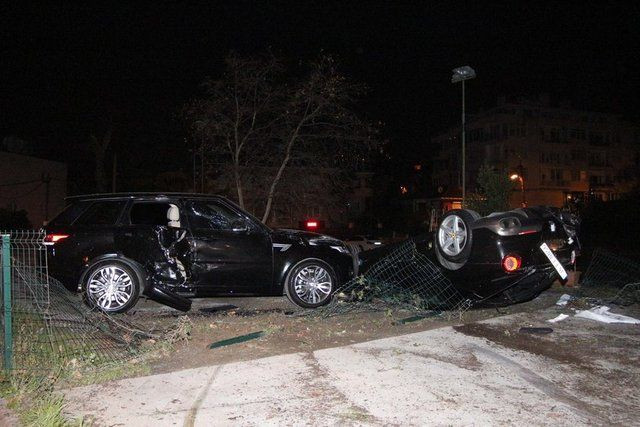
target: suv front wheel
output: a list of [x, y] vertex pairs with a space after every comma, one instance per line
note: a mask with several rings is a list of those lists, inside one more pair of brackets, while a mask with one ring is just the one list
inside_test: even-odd
[[326, 304], [330, 301], [336, 282], [336, 277], [331, 267], [327, 264], [319, 260], [310, 259], [302, 262], [296, 265], [288, 274], [285, 284], [285, 292], [290, 301], [301, 307], [308, 308], [316, 308]]
[[84, 298], [86, 303], [92, 308], [108, 313], [123, 313], [129, 310], [136, 304], [140, 294], [140, 284], [139, 277], [135, 271], [128, 265], [120, 261], [114, 260], [108, 260], [99, 262], [90, 268], [85, 275], [84, 288]]

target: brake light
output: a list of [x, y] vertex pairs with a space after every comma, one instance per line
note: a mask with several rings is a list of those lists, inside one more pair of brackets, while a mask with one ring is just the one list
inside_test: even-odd
[[69, 237], [69, 235], [65, 234], [47, 234], [44, 239], [44, 243], [47, 244], [54, 244], [59, 241], [65, 239]]
[[309, 229], [314, 229], [318, 227], [318, 222], [316, 221], [307, 221], [306, 223], [306, 227]]
[[502, 260], [502, 266], [505, 272], [513, 272], [517, 270], [521, 267], [521, 259], [522, 258], [517, 255], [506, 255]]

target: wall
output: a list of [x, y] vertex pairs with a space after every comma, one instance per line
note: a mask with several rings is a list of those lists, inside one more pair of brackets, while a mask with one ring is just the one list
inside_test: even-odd
[[[63, 163], [17, 154], [0, 151], [0, 207], [5, 209], [26, 210], [30, 221], [34, 228], [39, 228], [46, 219], [50, 219], [64, 208], [64, 199], [66, 195], [67, 165]], [[48, 186], [45, 181], [48, 175], [50, 179]]]

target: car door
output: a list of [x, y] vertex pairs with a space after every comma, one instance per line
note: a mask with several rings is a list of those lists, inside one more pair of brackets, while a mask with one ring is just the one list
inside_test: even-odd
[[273, 278], [273, 255], [270, 235], [241, 211], [222, 200], [185, 200], [183, 204], [191, 232], [192, 260], [192, 271], [198, 294], [236, 293], [263, 294], [270, 292]]

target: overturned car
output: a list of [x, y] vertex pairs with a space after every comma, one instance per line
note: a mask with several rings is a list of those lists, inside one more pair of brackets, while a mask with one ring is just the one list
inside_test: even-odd
[[[576, 216], [548, 207], [532, 207], [493, 213], [484, 217], [469, 209], [448, 211], [442, 218], [436, 231], [412, 238], [418, 252], [439, 267], [437, 275], [442, 274], [461, 295], [476, 305], [506, 305], [531, 300], [548, 288], [556, 279], [567, 280], [567, 268], [574, 265], [580, 250], [577, 229], [579, 225]], [[393, 251], [393, 246], [360, 253], [360, 271], [366, 271]]]
[[48, 246], [49, 273], [69, 289], [80, 292], [89, 305], [108, 313], [121, 313], [130, 310], [142, 295], [179, 310], [189, 311], [192, 297], [259, 295], [287, 295], [292, 302], [302, 307], [313, 308], [328, 303], [335, 289], [354, 275], [354, 258], [343, 242], [328, 236], [295, 230], [273, 230], [225, 198], [208, 195], [139, 193], [77, 196], [69, 198], [67, 208], [47, 224], [45, 242]]

